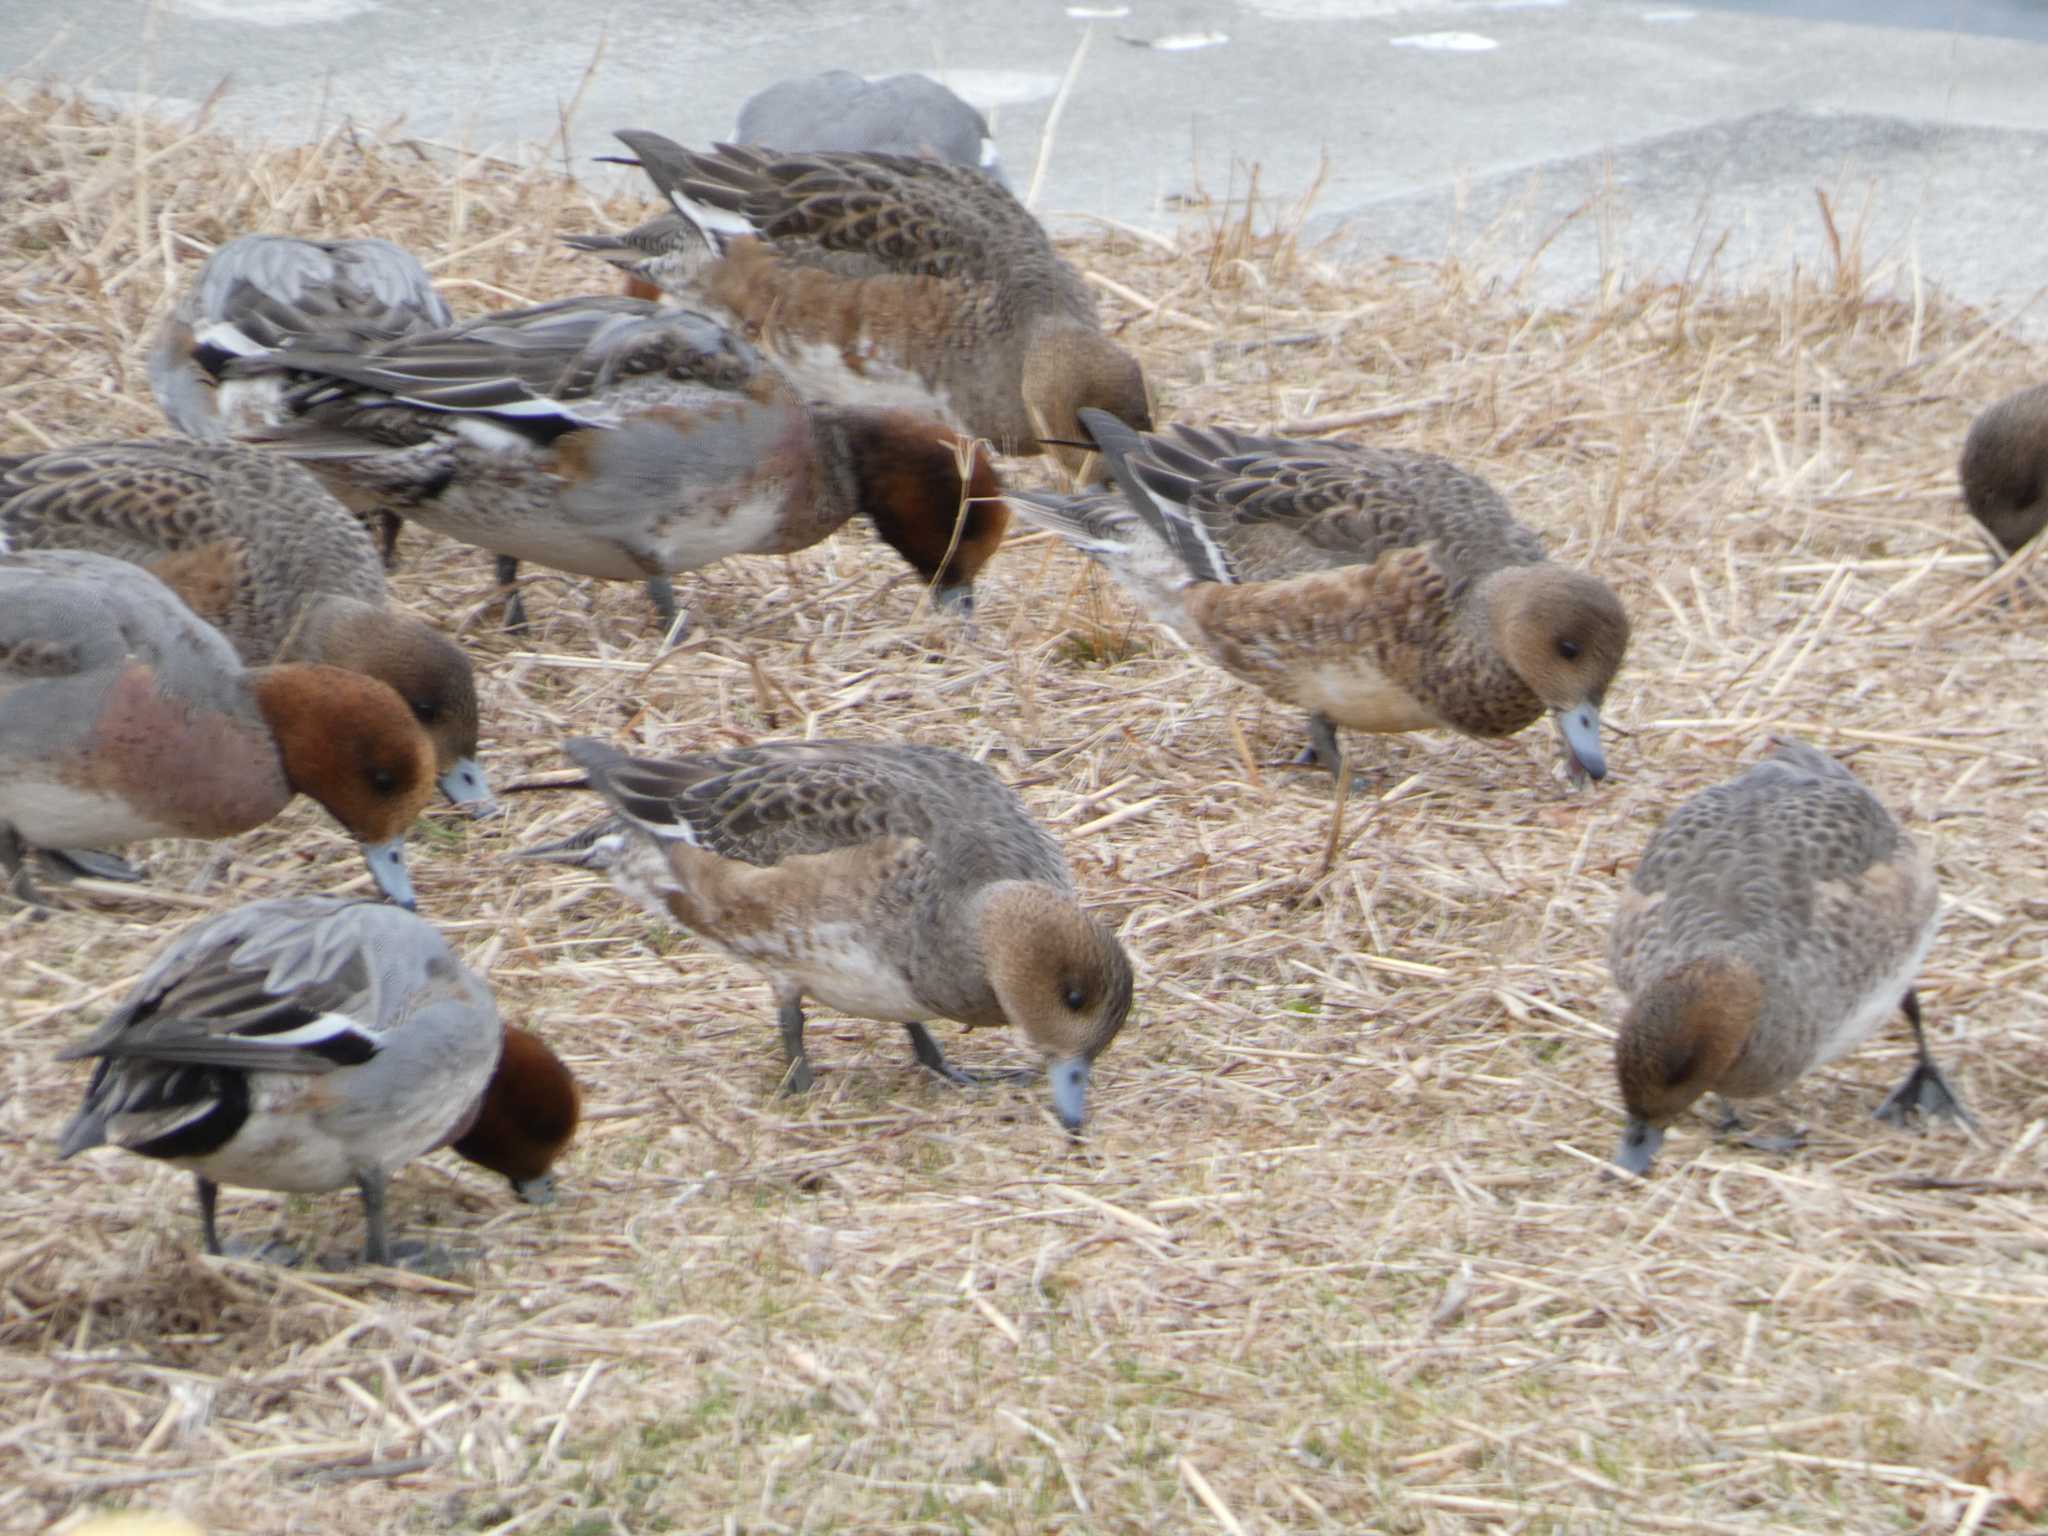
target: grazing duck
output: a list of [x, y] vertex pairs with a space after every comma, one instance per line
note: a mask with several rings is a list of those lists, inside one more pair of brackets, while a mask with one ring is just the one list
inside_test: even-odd
[[388, 1180], [400, 1166], [443, 1145], [507, 1178], [520, 1198], [538, 1204], [553, 1198], [552, 1166], [577, 1127], [578, 1097], [572, 1075], [542, 1040], [501, 1024], [490, 991], [427, 922], [390, 906], [316, 897], [259, 901], [207, 919], [176, 936], [99, 1030], [59, 1058], [97, 1060], [83, 1105], [60, 1137], [61, 1157], [108, 1143], [194, 1172], [205, 1252], [222, 1254], [215, 1218], [219, 1185], [304, 1193], [357, 1187], [366, 1213], [365, 1262], [436, 1257], [419, 1245], [389, 1242], [385, 1205]]
[[449, 799], [482, 817], [496, 809], [477, 759], [479, 716], [473, 668], [462, 648], [423, 620], [389, 603], [383, 570], [362, 526], [307, 471], [276, 455], [223, 442], [160, 439], [88, 444], [31, 458], [0, 460], [0, 548], [88, 550], [142, 565], [166, 583], [194, 612], [224, 632], [246, 666], [297, 661], [331, 664], [380, 679], [404, 699], [434, 743], [439, 785]]
[[803, 1039], [805, 996], [855, 1016], [903, 1023], [918, 1062], [953, 1083], [975, 1080], [950, 1066], [922, 1021], [943, 1016], [973, 1027], [1012, 1024], [1047, 1060], [1054, 1108], [1069, 1131], [1081, 1128], [1092, 1063], [1122, 1027], [1133, 996], [1132, 968], [1112, 932], [1082, 909], [1060, 848], [988, 767], [949, 751], [910, 744], [779, 742], [664, 761], [637, 759], [598, 741], [572, 739], [564, 748], [616, 813], [617, 821], [532, 853], [605, 868], [621, 893], [767, 975], [776, 997], [790, 1092], [807, 1090], [813, 1078]]
[[1916, 1112], [1968, 1118], [1928, 1052], [1914, 982], [1937, 927], [1937, 890], [1932, 864], [1878, 800], [1835, 758], [1802, 742], [1780, 739], [1771, 755], [1736, 778], [1690, 797], [1658, 831], [1644, 852], [1618, 910], [1610, 944], [1610, 967], [1629, 1004], [1617, 1040], [1615, 1061], [1629, 1120], [1615, 1161], [1634, 1174], [1647, 1172], [1669, 1124], [1704, 1093], [1740, 1100], [1779, 1093], [1807, 1072], [1854, 1050], [1900, 1007], [1912, 1026], [1918, 1060], [1909, 1077], [1876, 1111], [1894, 1122]]
[[[601, 237], [574, 241], [636, 271], [679, 299], [727, 319], [760, 345], [806, 398], [872, 406], [898, 406], [938, 417], [960, 430], [991, 441], [1001, 453], [1038, 454], [1050, 440], [1074, 440], [1082, 407], [1101, 407], [1143, 427], [1150, 424], [1149, 396], [1138, 361], [1103, 333], [1092, 295], [1077, 271], [1056, 254], [1042, 227], [1006, 188], [979, 171], [927, 158], [855, 153], [784, 154], [722, 145], [709, 153], [688, 151], [661, 135], [629, 130], [618, 134], [690, 229], [681, 231], [664, 219], [608, 245]], [[1069, 468], [1080, 469], [1085, 455], [1051, 442]], [[658, 246], [657, 259], [639, 258], [641, 246]]]
[[1124, 494], [1017, 493], [1012, 501], [1023, 519], [1056, 532], [1101, 564], [1160, 622], [1229, 673], [1309, 712], [1309, 760], [1340, 770], [1336, 727], [1383, 733], [1442, 727], [1480, 738], [1511, 735], [1551, 712], [1577, 769], [1597, 780], [1607, 772], [1599, 737], [1600, 708], [1626, 647], [1630, 627], [1619, 601], [1605, 583], [1547, 561], [1537, 535], [1516, 522], [1488, 483], [1437, 456], [1341, 442], [1309, 442], [1178, 425], [1168, 434], [1142, 436], [1100, 411], [1082, 415]]
[[[380, 238], [322, 241], [275, 235], [249, 235], [231, 240], [211, 254], [160, 328], [148, 360], [148, 379], [160, 408], [176, 431], [199, 439], [231, 439], [281, 420], [281, 382], [275, 375], [225, 379], [226, 361], [295, 344], [352, 351], [453, 324], [453, 317], [422, 265], [406, 250]], [[353, 509], [382, 517], [386, 561], [394, 556], [400, 520], [366, 500]]]
[[2008, 556], [2015, 553], [2048, 526], [2048, 383], [2019, 391], [1979, 413], [1968, 430], [1960, 464], [1960, 475], [1968, 509]]
[[984, 116], [949, 88], [922, 73], [900, 73], [870, 81], [849, 71], [836, 70], [780, 81], [756, 93], [742, 105], [732, 137], [736, 143], [787, 152], [868, 152], [921, 157], [977, 169], [1007, 187], [995, 144]]
[[285, 399], [289, 420], [262, 438], [322, 474], [399, 504], [407, 517], [501, 555], [501, 577], [510, 584], [522, 559], [590, 577], [645, 580], [666, 622], [676, 617], [668, 576], [734, 555], [785, 553], [811, 546], [861, 512], [932, 588], [942, 607], [971, 610], [973, 578], [1001, 542], [1009, 514], [987, 456], [940, 423], [893, 410], [806, 406], [751, 346], [705, 315], [617, 297], [571, 300], [499, 314], [387, 348], [349, 355], [288, 349], [231, 369], [287, 372], [299, 381]]
[[0, 866], [17, 898], [36, 900], [24, 858], [31, 849], [91, 848], [155, 837], [224, 837], [269, 821], [297, 791], [317, 799], [358, 840], [372, 877], [389, 898], [409, 908], [413, 900], [402, 838], [435, 785], [433, 746], [401, 699], [384, 683], [338, 667], [296, 662], [246, 670], [224, 636], [198, 618], [158, 579], [137, 566], [91, 552], [45, 551], [0, 555]]

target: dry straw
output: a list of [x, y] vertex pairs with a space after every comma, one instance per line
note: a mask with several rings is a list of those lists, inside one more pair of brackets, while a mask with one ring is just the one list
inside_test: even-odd
[[[1860, 267], [1852, 228], [1831, 267], [1753, 294], [1612, 282], [1590, 306], [1534, 309], [1453, 265], [1331, 270], [1242, 200], [1178, 243], [1112, 233], [1072, 246], [1172, 415], [1331, 430], [1452, 455], [1494, 479], [1560, 554], [1612, 580], [1636, 617], [1636, 641], [1610, 705], [1612, 779], [1572, 793], [1547, 728], [1491, 745], [1435, 734], [1352, 744], [1365, 774], [1333, 843], [1328, 781], [1289, 767], [1299, 722], [1168, 645], [1064, 548], [1019, 536], [985, 575], [976, 633], [927, 612], [897, 562], [856, 528], [795, 559], [735, 561], [681, 583], [690, 621], [667, 658], [638, 590], [535, 573], [528, 639], [497, 628], [485, 556], [413, 531], [397, 589], [474, 647], [497, 781], [557, 774], [559, 738], [584, 731], [673, 752], [774, 735], [909, 736], [988, 756], [1065, 840], [1089, 900], [1121, 930], [1142, 975], [1136, 1017], [1098, 1069], [1099, 1116], [1083, 1148], [1068, 1147], [1033, 1088], [955, 1092], [918, 1076], [898, 1030], [816, 1019], [817, 1091], [783, 1101], [767, 992], [752, 976], [651, 924], [581, 874], [504, 857], [589, 811], [574, 794], [523, 794], [497, 823], [434, 814], [416, 837], [421, 905], [582, 1075], [593, 1113], [555, 1208], [535, 1212], [445, 1157], [409, 1169], [393, 1193], [397, 1221], [479, 1256], [450, 1281], [200, 1260], [184, 1176], [112, 1154], [56, 1164], [49, 1143], [83, 1083], [52, 1051], [89, 1027], [174, 925], [251, 897], [364, 887], [348, 844], [309, 806], [224, 845], [155, 845], [144, 888], [93, 887], [51, 921], [1, 916], [0, 1528], [29, 1530], [94, 1504], [173, 1507], [218, 1531], [762, 1532], [2015, 1531], [2048, 1524], [2048, 1191], [2042, 609], [1989, 569], [1954, 493], [1954, 454], [1972, 410], [2045, 368], [1923, 283], [1895, 302]], [[1983, 1138], [1885, 1131], [1868, 1114], [1906, 1060], [1899, 1032], [1803, 1085], [1770, 1115], [1810, 1127], [1807, 1151], [1773, 1158], [1681, 1128], [1646, 1184], [1602, 1174], [1616, 1131], [1604, 938], [1618, 883], [1659, 816], [1746, 761], [1773, 728], [1856, 751], [1857, 769], [1937, 851], [1947, 912], [1922, 984], [1937, 1050], [1983, 1120]], [[13, 450], [158, 430], [139, 360], [169, 291], [214, 243], [248, 230], [386, 234], [424, 253], [460, 308], [545, 299], [606, 281], [555, 247], [557, 232], [635, 218], [563, 180], [551, 154], [522, 165], [339, 129], [314, 146], [247, 150], [206, 131], [35, 99], [0, 107], [0, 442]], [[229, 1196], [224, 1221], [343, 1252], [360, 1242], [352, 1201]], [[1011, 1061], [1013, 1042], [984, 1034], [951, 1047], [965, 1064]]]

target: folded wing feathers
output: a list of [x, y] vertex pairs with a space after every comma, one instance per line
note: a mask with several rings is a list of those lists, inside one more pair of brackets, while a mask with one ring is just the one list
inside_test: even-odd
[[[1196, 580], [1229, 584], [1235, 580], [1227, 554], [1189, 509], [1198, 481], [1163, 465], [1156, 456], [1170, 447], [1164, 439], [1145, 439], [1113, 415], [1096, 409], [1082, 409], [1079, 418], [1097, 444], [1115, 480], [1135, 511], [1165, 540]], [[1194, 465], [1198, 473], [1208, 467], [1200, 458], [1177, 452], [1176, 459]]]
[[696, 845], [700, 840], [695, 828], [683, 814], [675, 791], [677, 787], [658, 763], [635, 759], [609, 744], [590, 738], [574, 738], [564, 743], [563, 751], [587, 772], [590, 784], [627, 823], [663, 841], [680, 841]]

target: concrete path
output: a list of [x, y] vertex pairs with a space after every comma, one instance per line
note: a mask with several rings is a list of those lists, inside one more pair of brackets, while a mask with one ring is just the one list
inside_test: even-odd
[[[1609, 197], [1543, 249], [1531, 286], [1549, 297], [1581, 292], [1616, 264], [1633, 274], [1682, 271], [1725, 231], [1718, 270], [1734, 277], [1822, 259], [1815, 187], [1826, 188], [1845, 224], [1863, 218], [1866, 266], [1890, 260], [1989, 308], [2018, 307], [2047, 282], [2048, 10], [2027, 0], [1137, 0], [607, 0], [58, 0], [13, 0], [0, 11], [0, 54], [18, 78], [50, 79], [186, 109], [231, 76], [221, 120], [237, 130], [304, 139], [343, 115], [478, 149], [547, 140], [581, 87], [568, 140], [579, 163], [608, 149], [610, 128], [644, 125], [696, 143], [727, 134], [738, 101], [775, 78], [837, 65], [869, 73], [925, 67], [989, 111], [1013, 182], [1028, 187], [1059, 82], [1087, 40], [1053, 143], [1038, 207], [1167, 228], [1192, 204], [1228, 196], [1256, 161], [1265, 192], [1291, 200], [1326, 167], [1317, 232], [1343, 231], [1335, 251], [1433, 256], [1455, 250], [1514, 272], [1565, 217], [1605, 190]], [[2023, 314], [2020, 327], [2048, 337], [2048, 299]], [[1844, 13], [1926, 24], [1879, 26], [1825, 19]]]

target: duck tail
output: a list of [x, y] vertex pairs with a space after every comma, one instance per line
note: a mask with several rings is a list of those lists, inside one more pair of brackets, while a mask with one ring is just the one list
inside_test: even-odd
[[663, 135], [645, 130], [623, 129], [614, 135], [632, 151], [636, 162], [675, 211], [712, 248], [721, 252], [730, 241], [757, 233], [739, 206], [745, 189], [730, 186], [711, 173], [716, 163], [711, 157], [696, 154]]
[[1150, 522], [1131, 510], [1114, 492], [1099, 492], [1067, 495], [1035, 490], [1011, 490], [1008, 495], [1015, 515], [1023, 522], [1052, 532], [1099, 564], [1157, 621], [1179, 630], [1184, 617], [1182, 595], [1195, 578]]
[[625, 273], [636, 297], [657, 297], [663, 293], [684, 294], [705, 267], [719, 255], [716, 244], [706, 230], [681, 211], [668, 211], [620, 234], [580, 234], [561, 237], [564, 244], [573, 250], [598, 257]]
[[107, 1107], [98, 1100], [97, 1096], [91, 1096], [65, 1128], [58, 1140], [57, 1157], [66, 1158], [106, 1143]]
[[627, 824], [617, 816], [605, 816], [560, 840], [514, 851], [514, 858], [566, 864], [601, 870], [609, 869], [624, 845]]
[[1130, 506], [1167, 544], [1196, 580], [1228, 584], [1234, 580], [1226, 555], [1187, 507], [1196, 485], [1188, 476], [1164, 470], [1151, 459], [1147, 439], [1113, 415], [1095, 408], [1083, 408], [1078, 414], [1083, 426], [1094, 440]]

